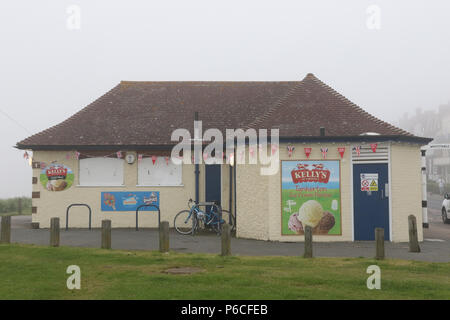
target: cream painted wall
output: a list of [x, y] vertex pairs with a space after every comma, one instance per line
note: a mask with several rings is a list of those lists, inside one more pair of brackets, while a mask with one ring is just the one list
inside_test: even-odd
[[408, 216], [411, 214], [416, 217], [418, 228], [418, 236], [420, 241], [423, 241], [422, 216], [422, 209], [421, 205], [422, 201], [421, 182], [421, 161], [420, 146], [409, 144], [392, 144], [391, 149], [391, 177], [392, 181], [391, 192], [392, 209], [393, 213], [392, 218], [393, 241], [398, 242], [404, 242], [409, 241], [408, 228]]
[[[61, 217], [61, 226], [65, 226], [65, 213], [68, 205], [74, 203], [88, 203], [93, 210], [92, 227], [100, 227], [102, 219], [111, 219], [114, 227], [135, 227], [135, 212], [101, 212], [100, 196], [102, 191], [160, 191], [161, 219], [166, 220], [173, 226], [173, 219], [176, 213], [187, 208], [187, 200], [195, 197], [195, 186], [194, 165], [183, 165], [183, 187], [137, 187], [137, 162], [131, 165], [124, 164], [125, 187], [78, 187], [78, 161], [74, 159], [66, 160], [65, 156], [69, 151], [34, 151], [34, 161], [50, 163], [55, 161], [71, 168], [75, 174], [75, 180], [73, 186], [67, 190], [58, 192], [47, 191], [39, 182], [33, 186], [33, 191], [40, 191], [40, 198], [33, 200], [33, 206], [37, 206], [37, 213], [32, 215], [32, 222], [39, 222], [40, 226], [48, 229], [51, 217]], [[269, 176], [260, 176], [260, 165], [237, 165], [237, 237], [279, 241], [302, 241], [304, 236], [281, 236], [281, 182], [280, 173]], [[392, 143], [391, 148], [391, 197], [392, 241], [408, 241], [408, 233], [407, 216], [412, 213], [416, 216], [419, 229], [419, 239], [423, 240], [421, 206], [420, 146], [415, 145]], [[293, 158], [288, 157], [285, 143], [280, 146], [280, 160], [306, 160], [303, 147], [312, 147], [311, 160], [321, 160], [320, 147], [329, 148], [327, 159], [339, 159], [341, 163], [341, 205], [342, 235], [336, 236], [314, 235], [315, 241], [351, 241], [353, 232], [352, 215], [350, 166], [351, 144], [333, 144], [296, 144]], [[73, 207], [70, 213], [70, 227], [88, 227], [88, 209]], [[225, 164], [222, 168], [222, 204], [224, 209], [229, 209], [229, 166]], [[153, 212], [141, 212], [140, 227], [157, 227], [157, 214]], [[204, 201], [205, 193], [204, 189], [205, 183], [204, 166], [200, 165], [200, 201]], [[342, 160], [337, 151], [337, 146], [346, 146], [346, 152]], [[33, 176], [39, 178], [41, 169], [33, 169]]]
[[[304, 237], [300, 235], [281, 235], [281, 181], [280, 170], [277, 174], [270, 176], [260, 176], [260, 165], [237, 165], [237, 237], [290, 242], [295, 241], [303, 241]], [[407, 218], [410, 213], [416, 215], [419, 231], [419, 240], [423, 239], [422, 229], [421, 206], [420, 145], [393, 144], [391, 148], [391, 195], [392, 241], [408, 241], [408, 226]], [[338, 236], [332, 235], [314, 235], [314, 241], [353, 241], [353, 217], [351, 169], [351, 144], [329, 144], [292, 144], [296, 147], [293, 156], [289, 158], [286, 148], [287, 144], [280, 144], [280, 160], [306, 160], [303, 147], [312, 147], [312, 152], [308, 160], [322, 160], [320, 149], [327, 146], [328, 150], [327, 160], [339, 159], [341, 164], [341, 205], [342, 235]], [[340, 158], [337, 147], [345, 147], [346, 149], [343, 159]]]
[[[41, 228], [49, 228], [50, 217], [60, 217], [61, 226], [65, 226], [65, 216], [67, 206], [74, 203], [87, 203], [92, 209], [92, 227], [100, 227], [102, 219], [111, 219], [113, 227], [135, 227], [135, 212], [102, 212], [100, 199], [102, 191], [160, 191], [161, 221], [167, 220], [173, 227], [173, 218], [180, 210], [187, 209], [187, 202], [189, 198], [195, 199], [195, 178], [193, 165], [184, 165], [182, 174], [183, 186], [157, 187], [137, 187], [137, 160], [131, 165], [124, 163], [124, 173], [125, 187], [86, 187], [78, 186], [78, 160], [74, 159], [66, 160], [66, 154], [74, 151], [34, 151], [33, 156], [33, 161], [49, 163], [53, 161], [68, 166], [74, 171], [75, 177], [74, 184], [67, 190], [56, 192], [47, 191], [39, 182], [39, 178], [41, 169], [33, 169], [33, 176], [38, 178], [38, 183], [33, 185], [33, 191], [40, 191], [40, 198], [33, 200], [33, 206], [37, 206], [37, 213], [32, 215], [32, 221], [39, 223]], [[88, 226], [88, 209], [84, 207], [74, 207], [70, 209], [69, 223], [70, 227], [84, 228]], [[157, 227], [157, 212], [142, 211], [139, 216], [140, 227]], [[204, 200], [204, 171], [201, 165], [200, 172], [200, 198]]]
[[[260, 175], [260, 165], [237, 165], [237, 236], [245, 238], [254, 238], [263, 240], [284, 241], [288, 242], [303, 241], [304, 235], [281, 235], [281, 167], [277, 174], [268, 176], [264, 176]], [[289, 158], [287, 150], [287, 144], [280, 144], [279, 152], [280, 160], [307, 160], [303, 148], [308, 147], [312, 147], [312, 152], [308, 160], [321, 160], [322, 156], [320, 152], [320, 148], [328, 147], [327, 160], [340, 160], [341, 166], [341, 203], [342, 235], [338, 236], [314, 235], [315, 241], [352, 241], [352, 224], [350, 194], [350, 150], [351, 146], [348, 144], [329, 144], [294, 144], [295, 150], [292, 157]], [[346, 151], [342, 160], [336, 148], [337, 147], [346, 147]]]

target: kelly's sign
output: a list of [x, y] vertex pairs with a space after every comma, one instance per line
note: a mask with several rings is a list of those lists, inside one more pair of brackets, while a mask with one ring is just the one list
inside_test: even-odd
[[312, 168], [307, 168], [311, 165], [304, 163], [297, 164], [297, 169], [291, 171], [292, 180], [295, 184], [307, 182], [328, 183], [330, 176], [330, 171], [324, 168], [322, 164], [311, 164]]

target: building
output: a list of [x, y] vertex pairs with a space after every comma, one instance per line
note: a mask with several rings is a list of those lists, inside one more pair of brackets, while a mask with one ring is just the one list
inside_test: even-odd
[[[88, 204], [92, 210], [92, 227], [100, 227], [102, 219], [111, 219], [113, 227], [135, 227], [135, 206], [144, 203], [157, 203], [161, 208], [161, 219], [172, 223], [176, 213], [187, 208], [188, 199], [219, 200], [223, 207], [236, 215], [236, 237], [280, 241], [302, 241], [304, 225], [314, 227], [315, 241], [345, 241], [374, 239], [374, 227], [384, 227], [386, 240], [408, 241], [408, 214], [416, 215], [418, 225], [422, 225], [421, 162], [420, 147], [431, 140], [416, 136], [372, 116], [318, 79], [310, 73], [303, 80], [286, 82], [122, 82], [104, 95], [65, 121], [17, 143], [17, 149], [33, 150], [33, 222], [35, 227], [48, 228], [51, 217], [58, 216], [64, 226], [68, 206], [75, 203]], [[193, 134], [196, 111], [204, 129], [215, 128], [224, 133], [226, 129], [279, 129], [279, 142], [272, 142], [265, 154], [279, 157], [276, 163], [279, 168], [274, 174], [261, 175], [262, 164], [250, 164], [250, 159], [261, 155], [259, 147], [248, 140], [243, 154], [237, 149], [226, 153], [228, 159], [232, 156], [236, 163], [199, 165], [187, 164], [175, 165], [169, 157], [176, 142], [170, 140], [174, 129], [185, 128]], [[70, 227], [88, 227], [87, 208], [73, 207], [70, 211]], [[157, 227], [156, 212], [144, 212], [139, 216], [141, 227]], [[243, 157], [248, 161], [240, 165], [236, 160]], [[422, 239], [421, 227], [418, 236]]]
[[[422, 111], [421, 109], [417, 109], [415, 114], [411, 116], [405, 115], [400, 119], [399, 126], [404, 129], [416, 135], [425, 136], [433, 138], [433, 144], [450, 144], [450, 102], [445, 105], [441, 105], [435, 110]], [[450, 183], [450, 150], [443, 148], [441, 149], [429, 149], [426, 153], [426, 158], [427, 176], [428, 180], [438, 181], [440, 178], [448, 184]]]

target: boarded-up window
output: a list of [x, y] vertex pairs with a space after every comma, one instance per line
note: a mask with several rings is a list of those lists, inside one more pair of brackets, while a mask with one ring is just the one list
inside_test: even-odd
[[166, 157], [157, 157], [154, 164], [151, 157], [149, 158], [145, 158], [140, 161], [138, 165], [138, 185], [149, 186], [177, 186], [182, 185], [182, 165], [174, 165], [170, 159], [166, 160]]
[[124, 177], [123, 173], [124, 169], [124, 159], [97, 157], [95, 158], [88, 158], [80, 160], [79, 177], [79, 184], [82, 186], [122, 186], [124, 183]]

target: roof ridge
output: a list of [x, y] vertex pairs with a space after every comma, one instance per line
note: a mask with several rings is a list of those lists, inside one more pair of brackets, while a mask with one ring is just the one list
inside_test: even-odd
[[259, 117], [255, 118], [255, 120], [250, 123], [246, 126], [243, 128], [248, 129], [254, 127], [258, 125], [262, 122], [267, 119], [279, 108], [288, 101], [288, 99], [292, 97], [297, 90], [303, 85], [303, 81], [298, 81], [293, 88], [290, 89], [284, 96], [280, 97], [268, 111]]
[[260, 80], [242, 81], [238, 80], [238, 81], [233, 80], [205, 81], [182, 81], [184, 80], [178, 81], [170, 81], [172, 80], [164, 81], [139, 81], [125, 80], [121, 80], [119, 84], [120, 86], [125, 87], [133, 85], [143, 84], [150, 85], [181, 85], [179, 84], [188, 85], [197, 85], [201, 84], [216, 85], [229, 85], [240, 84], [238, 85], [246, 84], [250, 85], [255, 84], [293, 84], [301, 82], [297, 80], [287, 81], [270, 81]]

